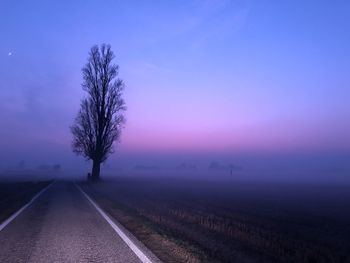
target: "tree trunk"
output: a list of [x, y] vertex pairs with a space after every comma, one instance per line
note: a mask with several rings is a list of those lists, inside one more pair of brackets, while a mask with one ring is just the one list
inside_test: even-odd
[[96, 181], [100, 179], [100, 166], [101, 162], [97, 160], [93, 160], [92, 174], [91, 179], [94, 181]]

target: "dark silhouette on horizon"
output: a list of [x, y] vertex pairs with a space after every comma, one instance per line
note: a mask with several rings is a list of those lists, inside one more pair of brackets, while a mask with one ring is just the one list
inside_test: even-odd
[[73, 136], [73, 141], [72, 146], [74, 152], [93, 162], [91, 177], [92, 181], [100, 179], [100, 166], [113, 152], [113, 143], [119, 141], [125, 118], [123, 113], [126, 109], [122, 94], [124, 87], [124, 83], [118, 76], [119, 66], [111, 63], [115, 56], [110, 45], [102, 44], [100, 48], [96, 45], [91, 48], [87, 64], [82, 68], [83, 76], [83, 81], [82, 85], [83, 89], [89, 95], [81, 101], [81, 107], [79, 112], [71, 129]]

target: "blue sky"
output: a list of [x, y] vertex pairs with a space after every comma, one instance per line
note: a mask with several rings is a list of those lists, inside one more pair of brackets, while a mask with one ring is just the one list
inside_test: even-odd
[[[0, 76], [0, 116], [3, 127], [0, 132], [0, 154], [3, 160], [0, 166], [6, 167], [10, 161], [25, 159], [38, 164], [43, 158], [48, 162], [77, 160], [70, 151], [71, 136], [69, 129], [84, 94], [81, 88], [81, 69], [86, 61], [89, 49], [93, 44], [110, 43], [116, 54], [116, 61], [120, 66], [120, 75], [126, 83], [125, 98], [128, 106], [127, 123], [117, 155], [160, 155], [164, 154], [226, 156], [279, 154], [350, 155], [350, 79], [349, 75], [350, 61], [350, 3], [345, 1], [217, 1], [0, 1]], [[112, 162], [117, 161], [118, 157], [112, 157]]]

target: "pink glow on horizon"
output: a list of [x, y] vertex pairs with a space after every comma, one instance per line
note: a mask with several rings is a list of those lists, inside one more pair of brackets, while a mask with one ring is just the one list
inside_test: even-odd
[[138, 151], [175, 152], [254, 152], [283, 152], [342, 151], [348, 151], [350, 148], [350, 140], [346, 141], [338, 140], [347, 136], [346, 133], [350, 131], [349, 127], [335, 127], [330, 124], [326, 125], [316, 124], [303, 125], [291, 122], [287, 124], [280, 123], [262, 126], [256, 126], [236, 128], [229, 130], [205, 131], [182, 130], [180, 129], [171, 131], [163, 129], [156, 130], [144, 129], [137, 129], [129, 130], [123, 135], [120, 150], [136, 152]]

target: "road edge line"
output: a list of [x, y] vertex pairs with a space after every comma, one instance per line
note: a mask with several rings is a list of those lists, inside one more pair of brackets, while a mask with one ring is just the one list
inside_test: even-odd
[[31, 199], [28, 203], [23, 206], [18, 210], [14, 213], [8, 218], [0, 224], [0, 231], [1, 231], [10, 223], [19, 215], [28, 207], [43, 193], [56, 182], [54, 181], [47, 186], [39, 192], [33, 197]]
[[129, 247], [141, 261], [141, 262], [146, 263], [152, 263], [152, 262], [145, 254], [142, 250], [138, 248], [138, 247], [123, 231], [123, 230], [118, 227], [113, 221], [110, 216], [106, 215], [108, 214], [102, 210], [103, 209], [89, 197], [80, 186], [75, 183], [74, 182], [75, 185], [82, 193], [95, 208], [100, 214], [109, 224], [113, 229], [120, 237]]

